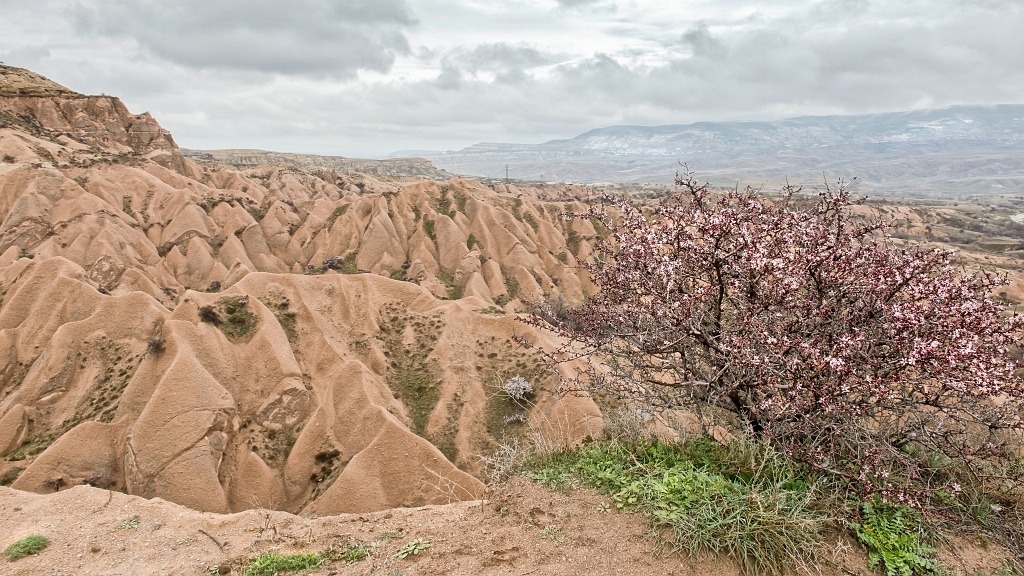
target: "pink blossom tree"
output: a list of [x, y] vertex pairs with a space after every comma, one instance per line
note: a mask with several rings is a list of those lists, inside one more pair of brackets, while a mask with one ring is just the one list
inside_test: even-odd
[[864, 493], [912, 504], [939, 488], [958, 492], [964, 474], [995, 487], [1019, 490], [1011, 470], [1019, 455], [1024, 385], [1009, 351], [1018, 337], [1021, 320], [989, 295], [1006, 279], [986, 271], [969, 272], [959, 266], [953, 251], [892, 243], [884, 220], [854, 215], [847, 188], [821, 190], [816, 202], [799, 202], [798, 190], [788, 186], [771, 200], [752, 188], [715, 194], [688, 174], [677, 178], [678, 193], [651, 210], [621, 201], [613, 218], [603, 207], [566, 217], [598, 218], [611, 234], [596, 241], [595, 260], [586, 267], [600, 291], [584, 304], [557, 316], [538, 314], [532, 322], [551, 327], [567, 339], [556, 360], [585, 359], [584, 368], [562, 381], [563, 390], [599, 393], [642, 403], [654, 409], [682, 409], [696, 414], [704, 425], [725, 423], [767, 441], [814, 468], [843, 476]]

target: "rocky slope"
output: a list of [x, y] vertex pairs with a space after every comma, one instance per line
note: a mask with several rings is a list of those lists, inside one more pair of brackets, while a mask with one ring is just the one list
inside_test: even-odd
[[[601, 416], [589, 398], [556, 398], [553, 379], [530, 350], [518, 348], [513, 335], [542, 347], [554, 344], [514, 319], [523, 302], [545, 298], [579, 301], [594, 289], [575, 266], [590, 255], [591, 222], [561, 222], [558, 213], [577, 204], [535, 199], [574, 193], [486, 186], [465, 179], [392, 183], [324, 168], [277, 164], [235, 168], [184, 159], [171, 137], [147, 114], [132, 116], [116, 98], [83, 96], [58, 90], [36, 77], [37, 94], [0, 95], [0, 457], [0, 484], [37, 492], [56, 492], [81, 483], [181, 503], [197, 510], [227, 512], [257, 507], [319, 514], [364, 511], [479, 497], [483, 490], [475, 455], [532, 424], [571, 440], [594, 432]], [[497, 392], [502, 381], [518, 373], [530, 379], [538, 393], [524, 407]], [[3, 81], [24, 91], [26, 74], [4, 70]]]

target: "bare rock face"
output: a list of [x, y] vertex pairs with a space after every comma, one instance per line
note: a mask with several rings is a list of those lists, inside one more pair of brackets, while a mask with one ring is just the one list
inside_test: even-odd
[[74, 92], [27, 70], [0, 65], [0, 118], [39, 131], [62, 134], [72, 140], [111, 151], [147, 154], [158, 150], [181, 155], [169, 132], [162, 129], [149, 113], [133, 116], [118, 98], [107, 96], [86, 96]]
[[0, 64], [0, 96], [70, 96], [79, 94], [40, 75], [28, 70]]
[[[576, 264], [590, 248], [558, 213], [583, 207], [571, 202], [539, 202], [533, 189], [496, 188], [463, 179], [387, 181], [292, 163], [234, 167], [186, 159], [151, 117], [131, 115], [115, 97], [83, 97], [26, 71], [0, 67], [0, 395], [0, 479], [23, 491], [52, 492], [83, 483], [176, 502], [201, 510], [227, 512], [257, 507], [323, 514], [476, 499], [484, 493], [476, 455], [494, 448], [496, 441], [554, 421], [567, 443], [594, 433], [601, 417], [593, 401], [556, 395], [557, 382], [534, 349], [520, 347], [513, 335], [549, 350], [557, 341], [516, 321], [527, 300], [563, 298], [575, 303], [594, 290]], [[496, 393], [502, 379], [518, 374], [529, 379], [537, 393], [529, 404], [519, 405]]]

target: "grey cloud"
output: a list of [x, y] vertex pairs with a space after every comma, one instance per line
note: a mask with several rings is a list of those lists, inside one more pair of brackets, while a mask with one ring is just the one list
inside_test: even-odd
[[5, 53], [0, 53], [0, 61], [21, 67], [28, 68], [38, 67], [42, 61], [51, 56], [49, 48], [38, 46], [28, 46], [13, 49]]
[[[345, 8], [307, 0], [283, 10], [261, 0], [230, 10], [183, 0], [189, 11], [174, 6], [113, 0], [106, 8], [92, 0], [78, 11], [77, 27], [95, 34], [75, 45], [52, 29], [59, 16], [32, 16], [28, 7], [0, 23], [0, 57], [36, 45], [50, 47], [40, 70], [71, 89], [119, 94], [133, 110], [150, 110], [187, 147], [251, 147], [355, 155], [381, 154], [401, 148], [452, 149], [483, 140], [531, 142], [574, 135], [591, 128], [616, 124], [660, 124], [712, 120], [770, 119], [805, 114], [859, 113], [964, 104], [1020, 102], [1024, 89], [1024, 44], [1018, 39], [1024, 24], [1023, 0], [908, 0], [898, 3], [863, 0], [787, 3], [777, 13], [749, 14], [742, 0], [722, 0], [722, 10], [701, 23], [671, 21], [634, 15], [594, 18], [596, 4], [570, 14], [538, 9], [536, 18], [579, 17], [584, 10], [601, 34], [629, 37], [616, 51], [594, 54], [555, 55], [534, 45], [500, 42], [449, 49], [442, 41], [410, 53], [420, 74], [347, 83], [333, 81], [361, 67], [383, 69], [405, 49], [403, 36], [415, 23], [404, 2], [385, 0], [378, 4], [352, 2]], [[318, 81], [270, 82], [265, 72], [299, 72], [321, 77]], [[334, 58], [358, 41], [373, 47], [369, 56], [339, 63]], [[232, 50], [230, 43], [248, 37], [245, 55]], [[653, 58], [642, 57], [651, 46], [658, 46]], [[346, 18], [329, 18], [342, 9]], [[422, 68], [432, 62], [434, 74]]]
[[700, 23], [682, 35], [682, 42], [691, 49], [694, 56], [703, 57], [713, 57], [720, 56], [724, 53], [725, 45], [711, 34], [707, 24]]
[[416, 23], [405, 0], [295, 0], [285, 3], [268, 0], [217, 2], [206, 0], [178, 0], [174, 2], [151, 0], [90, 0], [77, 3], [72, 22], [82, 32], [106, 37], [129, 38], [152, 55], [187, 67], [243, 70], [349, 78], [361, 69], [387, 71], [397, 55], [409, 53], [409, 47], [404, 32]]
[[454, 73], [460, 76], [464, 73], [476, 74], [483, 72], [493, 73], [498, 82], [507, 83], [523, 82], [526, 78], [526, 70], [558, 62], [560, 58], [556, 55], [548, 54], [526, 45], [513, 45], [506, 43], [483, 44], [471, 49], [462, 48], [451, 51], [442, 58], [442, 78], [449, 80]]
[[559, 8], [580, 12], [586, 12], [593, 13], [602, 11], [612, 13], [616, 12], [618, 8], [617, 4], [612, 0], [558, 0], [558, 4]]

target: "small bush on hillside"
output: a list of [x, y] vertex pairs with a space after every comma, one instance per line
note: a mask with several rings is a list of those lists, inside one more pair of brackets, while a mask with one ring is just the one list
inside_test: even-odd
[[50, 540], [44, 536], [40, 535], [30, 535], [16, 541], [8, 546], [5, 550], [9, 561], [13, 562], [25, 556], [37, 554], [43, 550], [50, 544]]
[[248, 334], [257, 325], [257, 318], [248, 307], [248, 296], [241, 295], [223, 297], [214, 304], [200, 307], [199, 314], [201, 320], [215, 325], [228, 336], [234, 338], [241, 338]]
[[533, 395], [534, 391], [533, 387], [526, 379], [519, 375], [517, 375], [508, 379], [502, 386], [502, 391], [511, 399], [518, 402], [523, 402]]

